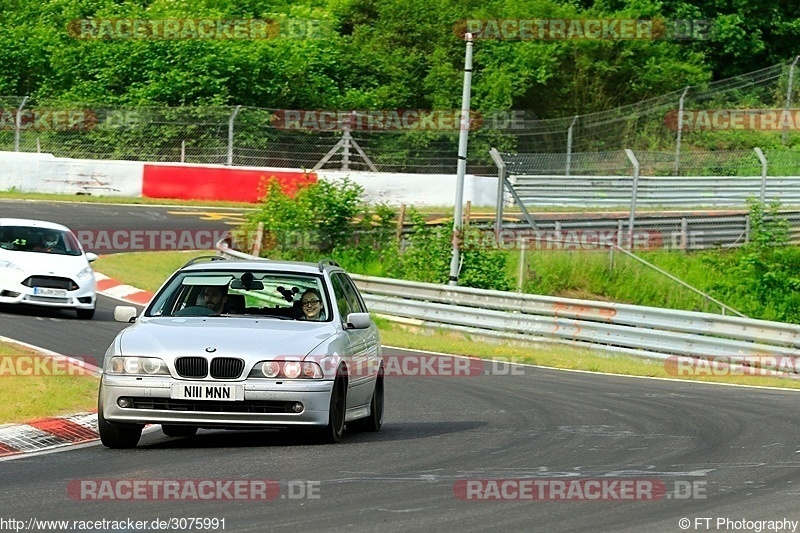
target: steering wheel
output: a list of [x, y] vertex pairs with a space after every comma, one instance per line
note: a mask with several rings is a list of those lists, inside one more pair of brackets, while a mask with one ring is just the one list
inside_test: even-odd
[[198, 306], [189, 306], [175, 312], [173, 316], [209, 316], [217, 314], [214, 310], [204, 306]]

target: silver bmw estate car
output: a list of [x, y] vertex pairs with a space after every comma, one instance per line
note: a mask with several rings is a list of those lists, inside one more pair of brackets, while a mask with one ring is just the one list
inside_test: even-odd
[[358, 290], [346, 272], [332, 261], [324, 260], [317, 264], [263, 260], [228, 260], [217, 257], [191, 261], [168, 278], [139, 317], [135, 307], [117, 306], [114, 319], [134, 324], [119, 333], [105, 353], [98, 403], [98, 428], [103, 445], [113, 448], [136, 447], [145, 424], [160, 424], [166, 436], [193, 436], [199, 428], [304, 428], [324, 443], [340, 441], [346, 424], [349, 430], [377, 431], [382, 427], [384, 403], [384, 369], [379, 334]]

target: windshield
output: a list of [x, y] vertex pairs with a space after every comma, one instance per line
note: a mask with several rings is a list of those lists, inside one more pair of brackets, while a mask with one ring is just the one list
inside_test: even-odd
[[76, 256], [82, 255], [82, 251], [78, 242], [74, 235], [68, 231], [38, 227], [20, 226], [1, 226], [0, 231], [0, 248], [7, 250], [29, 252]]
[[212, 270], [185, 272], [178, 275], [160, 291], [145, 316], [218, 316], [245, 315], [268, 316], [282, 319], [322, 321], [330, 321], [330, 299], [324, 288], [322, 277], [317, 275], [280, 272]]

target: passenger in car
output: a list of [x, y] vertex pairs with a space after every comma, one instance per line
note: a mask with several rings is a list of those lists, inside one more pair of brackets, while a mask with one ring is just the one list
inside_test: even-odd
[[304, 291], [301, 297], [301, 306], [302, 304], [303, 315], [299, 320], [320, 321], [326, 320], [325, 315], [320, 294], [316, 289], [310, 288]]

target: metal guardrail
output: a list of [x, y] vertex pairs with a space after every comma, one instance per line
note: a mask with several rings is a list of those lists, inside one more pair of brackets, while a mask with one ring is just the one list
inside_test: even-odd
[[[638, 214], [635, 220], [634, 231], [645, 248], [656, 248], [694, 250], [741, 246], [749, 240], [750, 223], [748, 213], [700, 213], [680, 214], [670, 213], [658, 213]], [[583, 232], [589, 230], [599, 233], [614, 233], [613, 241], [620, 244], [627, 238], [629, 215], [621, 213], [617, 216], [602, 214], [595, 215], [582, 213], [572, 217], [560, 214], [559, 218], [536, 216], [537, 227], [541, 235], [548, 236], [559, 240], [569, 242], [569, 231]], [[789, 223], [788, 244], [800, 245], [800, 211], [782, 211], [779, 216]], [[505, 221], [503, 225], [504, 230], [520, 236], [537, 234], [526, 224]], [[538, 248], [548, 248], [547, 243], [542, 243]], [[768, 220], [772, 217], [764, 217]]]
[[[749, 214], [745, 211], [727, 210], [718, 212], [710, 211], [688, 212], [649, 212], [636, 214], [634, 229], [634, 249], [678, 249], [688, 251], [707, 249], [737, 247], [749, 242], [750, 226]], [[503, 223], [500, 237], [502, 242], [518, 242], [520, 238], [524, 239], [529, 249], [558, 249], [558, 244], [548, 244], [547, 239], [555, 243], [579, 242], [588, 230], [590, 236], [602, 242], [608, 241], [621, 245], [626, 243], [630, 218], [628, 213], [583, 213], [530, 213], [536, 220], [537, 230], [533, 230], [528, 223], [508, 220], [509, 213]], [[782, 210], [778, 217], [788, 222], [788, 244], [800, 245], [800, 210]], [[469, 221], [471, 227], [491, 232], [495, 232], [492, 220], [478, 219]], [[413, 225], [403, 225], [402, 234], [407, 235], [414, 231]], [[775, 217], [765, 216], [768, 221]], [[576, 232], [576, 236], [569, 233]]]
[[[779, 177], [771, 176], [765, 180], [760, 177], [742, 177], [698, 176], [690, 177], [640, 176], [636, 185], [636, 204], [641, 206], [684, 207], [714, 206], [719, 207], [745, 207], [748, 197], [759, 197], [763, 188], [763, 196], [766, 200], [779, 199], [785, 205], [800, 205], [800, 177]], [[634, 189], [634, 176], [513, 175], [508, 178], [524, 205], [528, 207], [561, 205], [566, 206], [629, 206]]]
[[[362, 293], [370, 311], [423, 326], [434, 326], [482, 336], [509, 340], [554, 342], [658, 359], [680, 356], [695, 358], [725, 358], [731, 362], [748, 362], [759, 357], [800, 358], [800, 325], [704, 313], [603, 302], [486, 290], [350, 274]], [[218, 245], [220, 255], [243, 259], [253, 256]]]
[[516, 340], [544, 340], [659, 359], [675, 356], [698, 358], [725, 358], [732, 362], [746, 362], [758, 357], [800, 357], [800, 325], [712, 314], [612, 303], [514, 293], [351, 275], [361, 291], [371, 311], [412, 320], [421, 325], [432, 325], [485, 336]]

